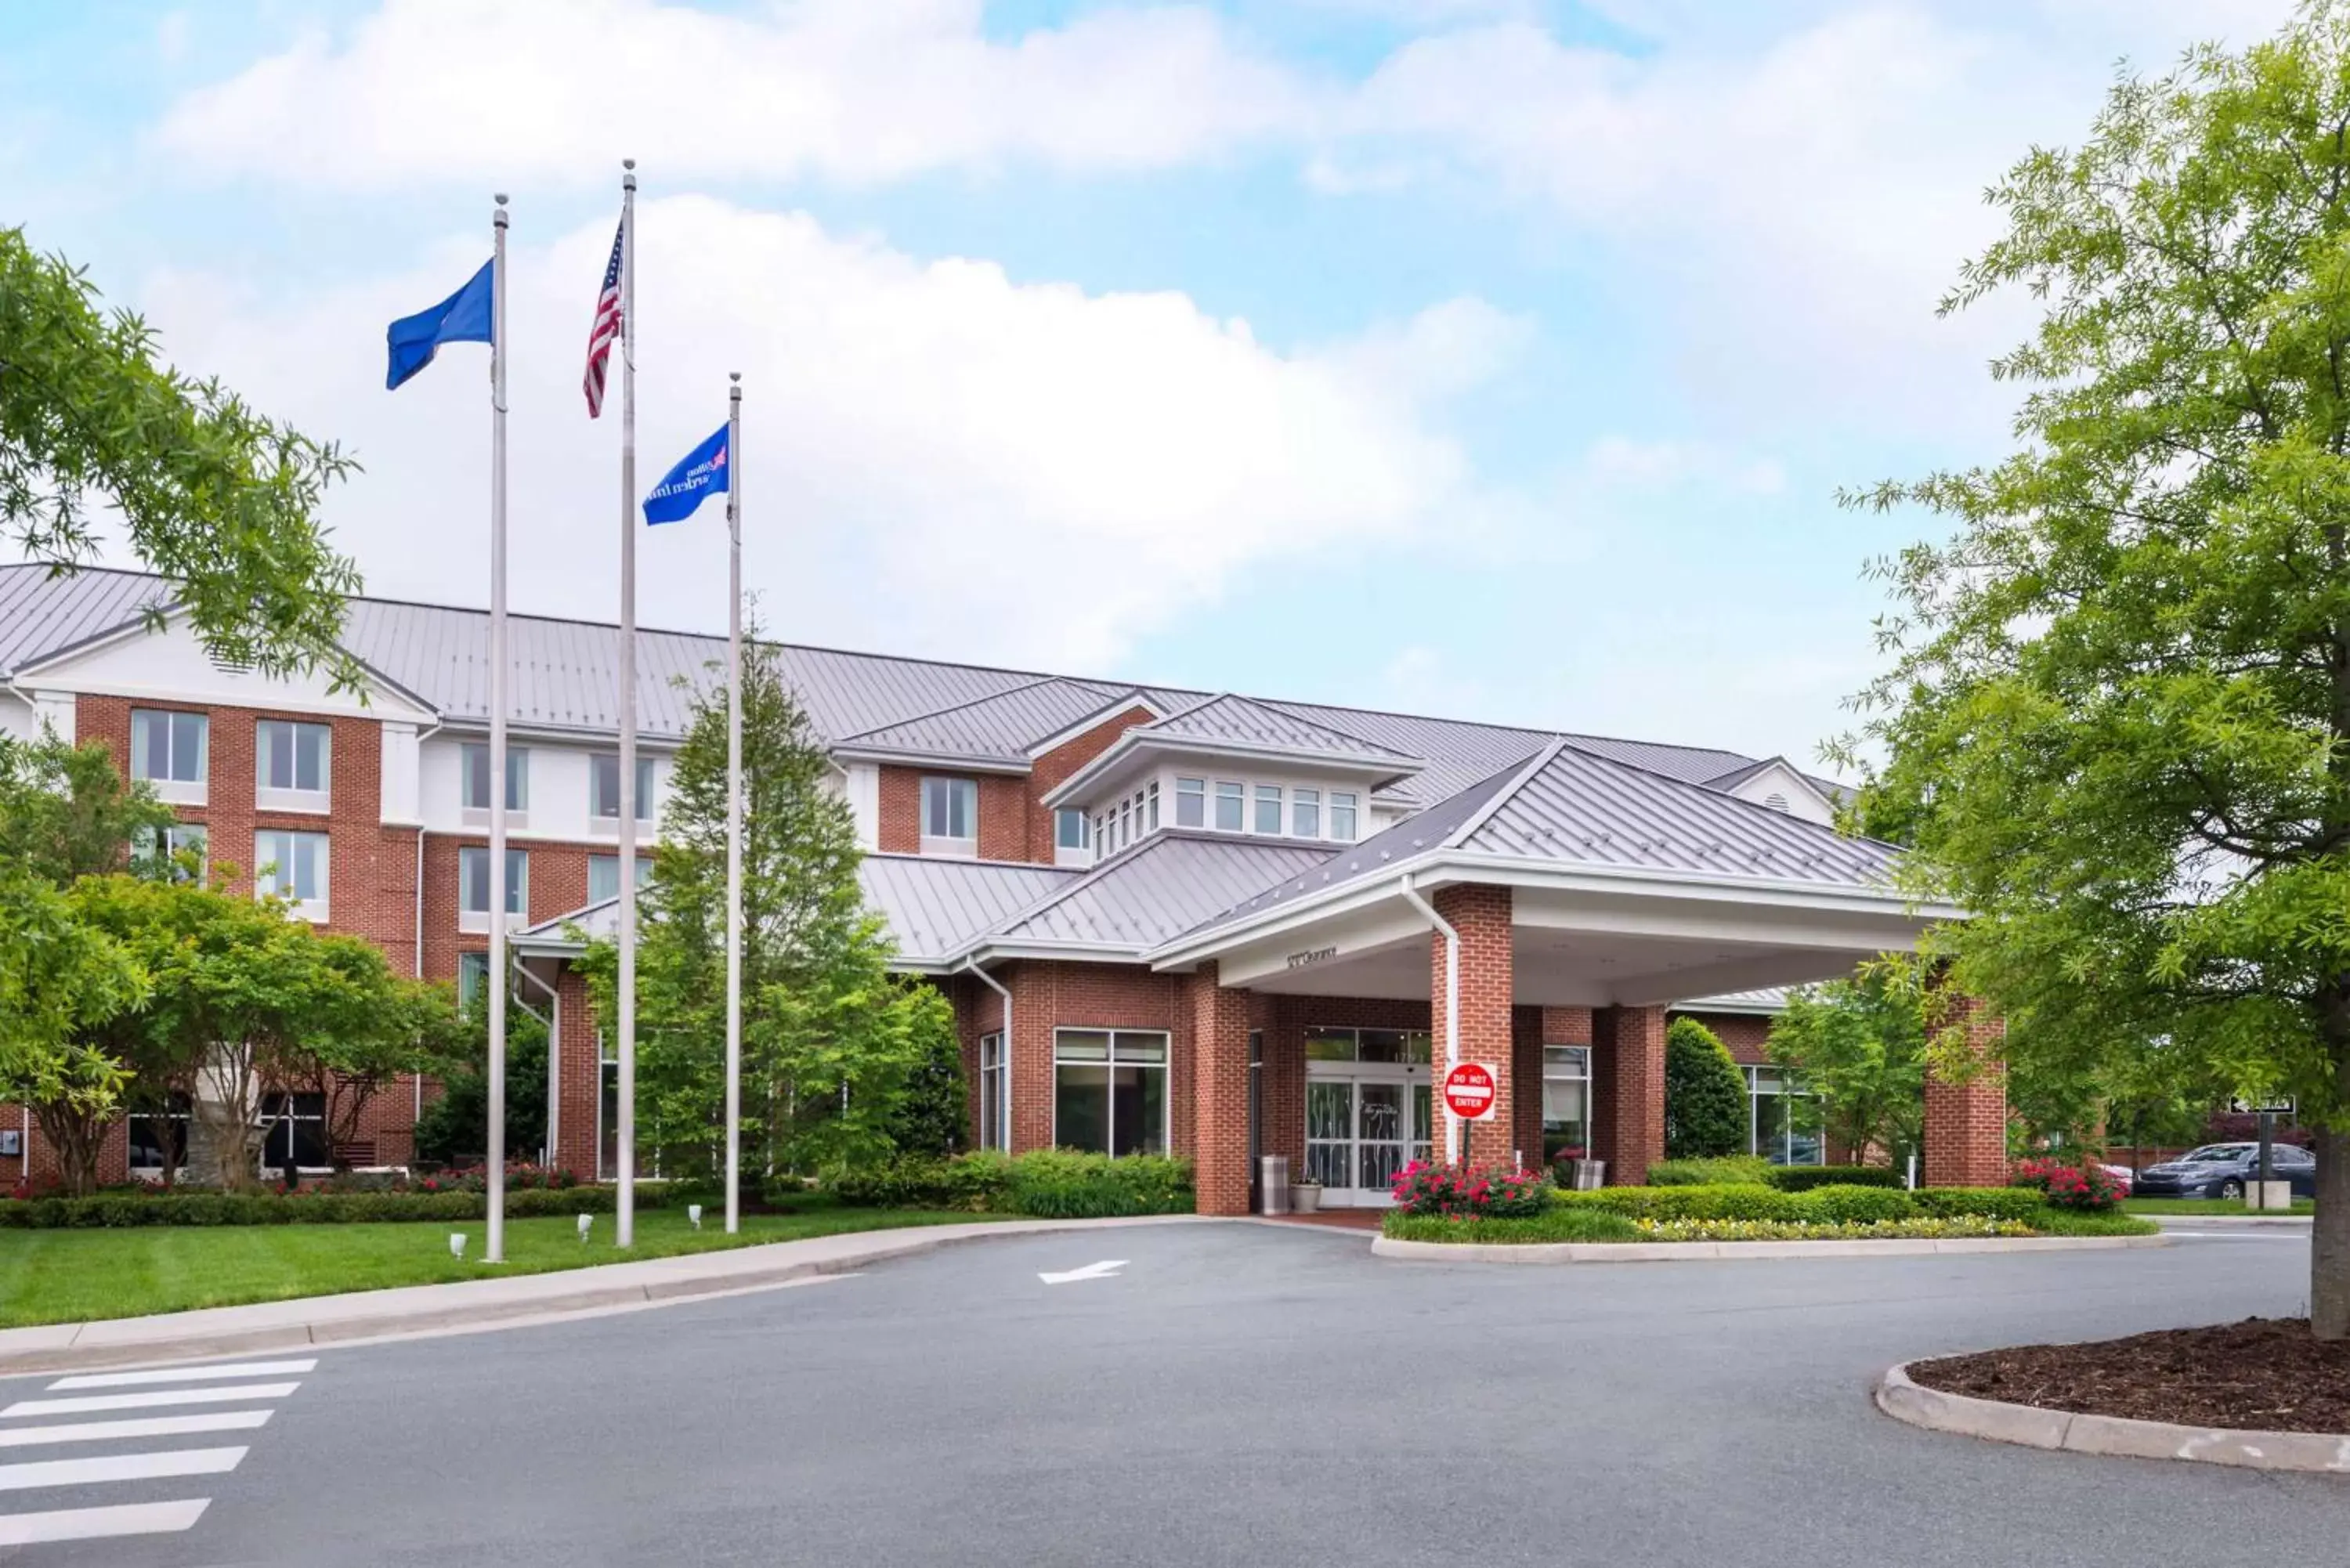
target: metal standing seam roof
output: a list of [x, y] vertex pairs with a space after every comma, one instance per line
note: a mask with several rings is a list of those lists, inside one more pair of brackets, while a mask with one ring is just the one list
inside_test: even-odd
[[1093, 715], [1108, 713], [1145, 701], [1141, 691], [1060, 677], [1050, 677], [912, 719], [837, 738], [834, 744], [844, 749], [1025, 762], [1034, 744]]
[[1729, 992], [1684, 1000], [1674, 1004], [1676, 1012], [1716, 1012], [1775, 1014], [1785, 1011], [1791, 988], [1773, 987]]
[[1248, 698], [1224, 692], [1137, 730], [1138, 734], [1238, 744], [1279, 751], [1317, 753], [1381, 765], [1393, 765], [1400, 771], [1419, 769], [1425, 760], [1418, 756]]
[[1218, 909], [1272, 882], [1295, 876], [1331, 857], [1330, 846], [1301, 841], [1241, 838], [1168, 828], [1049, 894], [1043, 902], [999, 924], [986, 934], [989, 941], [1004, 943], [1042, 942], [1147, 949], [1180, 934]]
[[1081, 870], [1036, 865], [868, 853], [860, 864], [860, 879], [868, 905], [882, 915], [902, 958], [917, 962], [942, 963], [968, 950], [978, 937], [1086, 876]]
[[162, 608], [172, 601], [168, 583], [150, 575], [90, 567], [68, 576], [53, 577], [47, 566], [28, 563], [0, 566], [0, 677], [6, 677], [25, 663], [78, 645], [137, 621], [150, 607]]

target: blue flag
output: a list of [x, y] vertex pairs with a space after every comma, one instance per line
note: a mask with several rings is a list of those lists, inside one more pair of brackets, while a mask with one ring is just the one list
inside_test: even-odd
[[394, 321], [388, 329], [389, 357], [387, 389], [395, 389], [431, 363], [440, 344], [459, 341], [492, 342], [494, 260], [485, 263], [468, 283], [451, 296], [425, 311]]
[[671, 469], [644, 500], [643, 508], [647, 524], [656, 524], [681, 520], [692, 514], [706, 496], [729, 490], [728, 427], [723, 426]]

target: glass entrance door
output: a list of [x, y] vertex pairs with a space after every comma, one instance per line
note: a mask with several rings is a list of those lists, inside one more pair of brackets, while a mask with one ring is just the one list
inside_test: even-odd
[[1393, 1180], [1409, 1159], [1428, 1158], [1431, 1094], [1426, 1068], [1398, 1065], [1310, 1063], [1306, 1088], [1306, 1175], [1324, 1185], [1324, 1203], [1336, 1206], [1377, 1206], [1388, 1203]]

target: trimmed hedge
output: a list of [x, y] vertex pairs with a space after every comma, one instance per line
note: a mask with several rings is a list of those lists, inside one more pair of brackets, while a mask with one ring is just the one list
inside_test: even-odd
[[1773, 1166], [1765, 1179], [1772, 1186], [1784, 1191], [1797, 1192], [1829, 1185], [1901, 1189], [1904, 1184], [1904, 1173], [1889, 1166]]
[[1192, 1169], [1189, 1160], [1156, 1156], [1111, 1157], [1057, 1149], [1035, 1151], [1014, 1158], [988, 1150], [951, 1158], [910, 1158], [871, 1169], [845, 1172], [827, 1180], [822, 1189], [842, 1204], [856, 1207], [910, 1208], [1008, 1213], [1040, 1218], [1100, 1218], [1191, 1212], [1195, 1207]]
[[1877, 1223], [1914, 1219], [1975, 1218], [2033, 1223], [2046, 1212], [2045, 1201], [2034, 1191], [2012, 1189], [1922, 1189], [1912, 1190], [1832, 1183], [1803, 1192], [1787, 1192], [1759, 1184], [1724, 1184], [1711, 1186], [1607, 1188], [1592, 1191], [1561, 1191], [1551, 1194], [1553, 1207], [1597, 1210], [1636, 1220], [1739, 1221], [1816, 1224]]
[[[77, 1199], [53, 1198], [0, 1201], [0, 1229], [70, 1229], [368, 1223], [480, 1220], [485, 1213], [484, 1199], [478, 1193], [358, 1192], [284, 1195], [189, 1191], [148, 1195], [117, 1192]], [[609, 1187], [581, 1187], [564, 1189], [529, 1189], [508, 1192], [504, 1211], [511, 1219], [611, 1212], [617, 1199]], [[664, 1207], [667, 1196], [660, 1188], [638, 1187], [639, 1208]]]
[[1798, 1192], [1826, 1185], [1899, 1188], [1904, 1184], [1902, 1173], [1889, 1167], [1860, 1166], [1776, 1166], [1759, 1156], [1736, 1155], [1705, 1159], [1666, 1160], [1649, 1167], [1646, 1176], [1650, 1186], [1764, 1185], [1784, 1191]]

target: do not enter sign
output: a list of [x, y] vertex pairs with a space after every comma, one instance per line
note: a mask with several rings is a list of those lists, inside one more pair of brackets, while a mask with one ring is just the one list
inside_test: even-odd
[[1452, 1116], [1471, 1120], [1489, 1120], [1494, 1117], [1497, 1095], [1495, 1073], [1488, 1064], [1466, 1062], [1455, 1064], [1446, 1074], [1442, 1086], [1442, 1098], [1446, 1108]]

